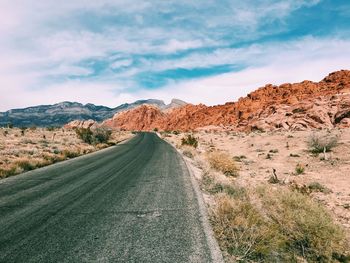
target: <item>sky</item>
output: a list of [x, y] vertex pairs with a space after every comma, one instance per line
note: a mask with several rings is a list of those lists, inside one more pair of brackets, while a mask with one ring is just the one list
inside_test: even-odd
[[148, 98], [161, 99], [168, 103], [174, 97], [191, 103], [213, 105], [233, 101], [268, 83], [277, 84], [307, 80], [319, 81], [329, 73], [342, 69], [350, 69], [350, 2], [346, 0], [244, 0], [165, 0], [69, 0], [0, 0], [0, 111], [42, 104], [51, 104], [63, 101], [74, 101], [115, 107], [123, 103]]

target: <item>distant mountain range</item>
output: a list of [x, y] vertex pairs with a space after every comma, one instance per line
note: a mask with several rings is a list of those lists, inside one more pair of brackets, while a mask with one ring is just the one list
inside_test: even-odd
[[52, 105], [44, 105], [36, 106], [20, 109], [14, 109], [4, 112], [0, 112], [0, 126], [6, 126], [10, 124], [17, 127], [24, 127], [39, 126], [43, 127], [56, 126], [61, 126], [73, 120], [88, 120], [90, 119], [99, 122], [112, 117], [117, 113], [137, 107], [144, 104], [157, 106], [159, 108], [165, 110], [182, 106], [188, 104], [185, 102], [174, 98], [169, 105], [165, 104], [163, 100], [149, 99], [146, 100], [139, 100], [129, 104], [129, 103], [122, 104], [115, 108], [111, 108], [104, 106], [98, 106], [90, 103], [85, 105], [75, 102], [63, 102]]

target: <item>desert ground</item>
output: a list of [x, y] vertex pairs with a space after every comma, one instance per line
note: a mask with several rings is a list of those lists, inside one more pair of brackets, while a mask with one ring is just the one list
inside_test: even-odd
[[[232, 185], [248, 191], [250, 200], [259, 199], [259, 188], [265, 187], [268, 192], [280, 191], [288, 193], [297, 192], [307, 197], [304, 201], [312, 200], [326, 209], [336, 224], [341, 226], [341, 231], [350, 239], [350, 129], [335, 129], [326, 131], [285, 131], [240, 133], [229, 131], [201, 131], [193, 133], [162, 133], [161, 136], [178, 148], [194, 171], [202, 185], [208, 206], [213, 208], [218, 214], [217, 208], [225, 197], [220, 196], [225, 190], [225, 185]], [[332, 149], [325, 153], [316, 153], [309, 147], [313, 138], [330, 138], [334, 144]], [[198, 140], [198, 148], [183, 145], [181, 140], [190, 134]], [[229, 164], [221, 164], [223, 157], [228, 158], [228, 162], [235, 166], [236, 171], [232, 174], [225, 174], [218, 172], [220, 166], [227, 166], [221, 171], [230, 171]], [[216, 181], [214, 185], [206, 187], [208, 179]], [[224, 231], [220, 229], [218, 240]], [[234, 261], [240, 259], [237, 257], [228, 259]], [[287, 211], [279, 211], [287, 215]], [[272, 214], [273, 210], [266, 212]]]
[[56, 128], [31, 128], [27, 129], [11, 128], [0, 128], [0, 178], [3, 178], [21, 173], [30, 170], [41, 167], [60, 161], [72, 158], [99, 150], [127, 139], [133, 135], [129, 132], [113, 132], [109, 140], [108, 144], [88, 144], [79, 139], [75, 131], [66, 129]]

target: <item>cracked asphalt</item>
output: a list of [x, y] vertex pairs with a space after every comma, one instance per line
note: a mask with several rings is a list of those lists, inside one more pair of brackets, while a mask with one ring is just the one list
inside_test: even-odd
[[153, 133], [140, 133], [126, 143], [95, 153], [63, 162], [0, 181], [0, 262], [181, 262], [213, 262], [205, 231], [203, 227], [197, 198], [192, 186], [189, 173], [186, 166], [176, 150]]

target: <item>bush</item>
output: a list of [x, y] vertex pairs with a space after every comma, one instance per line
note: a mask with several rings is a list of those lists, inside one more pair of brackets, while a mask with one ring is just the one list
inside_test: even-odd
[[93, 131], [89, 128], [79, 128], [75, 129], [76, 133], [80, 139], [89, 144], [108, 143], [108, 139], [109, 140], [112, 133], [109, 129], [102, 127], [98, 128], [97, 128]]
[[79, 128], [75, 129], [75, 131], [78, 137], [85, 142], [89, 144], [92, 144], [93, 142], [93, 134], [91, 130], [89, 129], [91, 128]]
[[193, 136], [189, 134], [188, 136], [187, 134], [187, 137], [182, 138], [181, 143], [183, 145], [188, 145], [193, 147], [196, 148], [198, 147], [198, 139]]
[[232, 256], [232, 261], [255, 262], [301, 262], [301, 258], [306, 262], [346, 262], [347, 242], [343, 229], [334, 223], [331, 217], [320, 204], [313, 201], [309, 197], [296, 192], [281, 190], [273, 191], [269, 188], [264, 187], [255, 191], [254, 203], [245, 195], [229, 195], [225, 193], [216, 195], [216, 206], [211, 213], [211, 218], [213, 225], [213, 229], [222, 249]]
[[16, 168], [14, 167], [10, 169], [1, 169], [0, 167], [0, 178], [4, 178], [15, 175], [16, 173]]
[[318, 133], [314, 133], [309, 137], [308, 142], [309, 151], [316, 154], [324, 152], [329, 152], [333, 148], [337, 146], [338, 141], [338, 137], [330, 135]]
[[303, 174], [305, 172], [305, 168], [302, 164], [298, 163], [295, 168], [295, 171], [297, 175]]
[[309, 184], [308, 187], [309, 188], [311, 192], [320, 192], [324, 193], [328, 194], [326, 193], [331, 193], [332, 191], [318, 182], [313, 182]]
[[22, 171], [30, 171], [36, 168], [36, 165], [28, 160], [18, 160], [20, 161], [16, 161], [15, 164], [16, 166], [21, 168], [22, 169], [24, 170]]
[[216, 152], [209, 153], [208, 156], [208, 160], [211, 167], [212, 168], [223, 173], [228, 176], [238, 176], [238, 169], [234, 160], [227, 153], [223, 152], [215, 151]]
[[63, 149], [62, 154], [65, 158], [69, 158], [69, 159], [77, 157], [80, 155], [79, 152], [72, 151], [68, 150], [64, 150]]
[[93, 131], [93, 138], [95, 143], [107, 143], [109, 140], [112, 133], [112, 131], [106, 128], [100, 127], [102, 128], [98, 128]]

